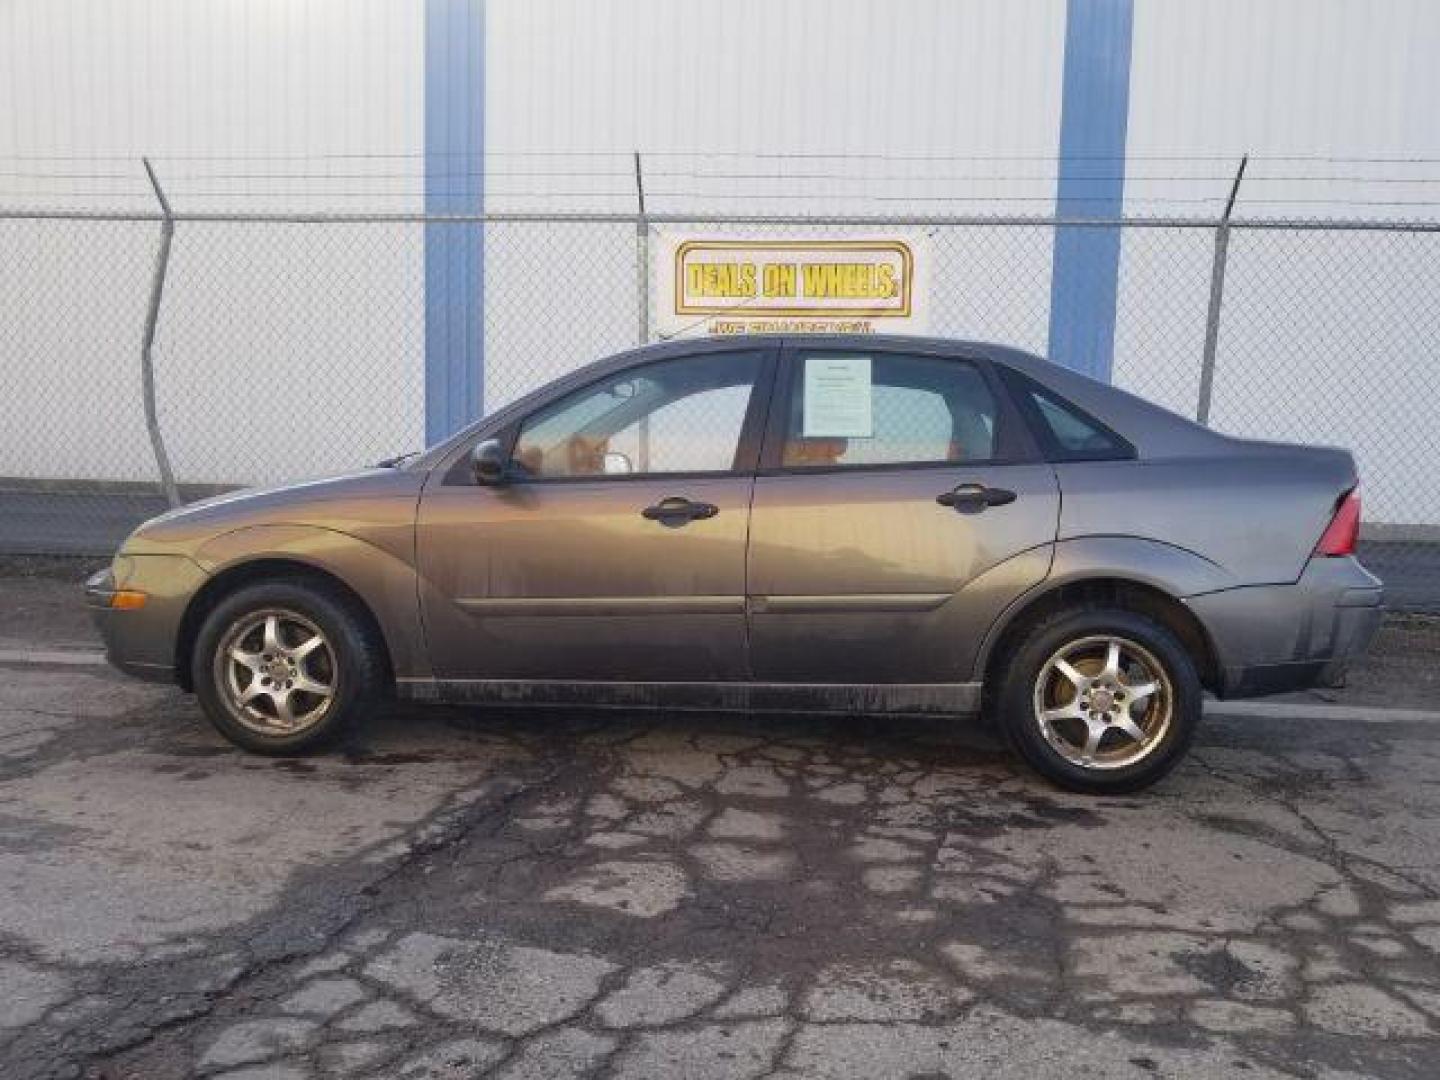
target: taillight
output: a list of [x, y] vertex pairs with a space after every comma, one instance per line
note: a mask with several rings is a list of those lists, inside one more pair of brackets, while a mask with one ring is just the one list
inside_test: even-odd
[[1350, 491], [1340, 501], [1332, 519], [1320, 538], [1315, 550], [1315, 555], [1331, 557], [1354, 555], [1357, 545], [1361, 508], [1358, 488]]

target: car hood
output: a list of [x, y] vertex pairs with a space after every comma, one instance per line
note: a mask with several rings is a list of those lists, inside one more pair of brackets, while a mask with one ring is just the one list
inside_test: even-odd
[[375, 508], [398, 499], [415, 501], [424, 482], [424, 471], [381, 468], [299, 483], [239, 490], [191, 503], [143, 522], [124, 544], [122, 551], [133, 554], [155, 549], [171, 550], [193, 546], [232, 530], [260, 525], [305, 525], [349, 531], [349, 526], [375, 518]]

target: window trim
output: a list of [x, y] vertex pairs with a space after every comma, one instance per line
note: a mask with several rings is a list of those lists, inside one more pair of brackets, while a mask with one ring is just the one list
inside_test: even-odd
[[[913, 346], [900, 342], [867, 343], [861, 338], [852, 344], [822, 345], [801, 340], [786, 341], [779, 354], [775, 375], [774, 394], [757, 476], [813, 475], [990, 467], [1033, 463], [1043, 460], [1026, 425], [1016, 411], [1006, 387], [999, 381], [989, 357], [977, 352], [935, 348], [932, 344], [918, 339]], [[874, 356], [886, 354], [967, 364], [980, 374], [992, 396], [995, 408], [994, 456], [984, 459], [863, 463], [805, 466], [783, 465], [782, 457], [797, 380], [796, 375], [801, 355], [813, 351]]]
[[[777, 349], [771, 344], [745, 346], [738, 341], [735, 348], [708, 349], [656, 358], [643, 358], [636, 363], [609, 370], [581, 384], [561, 388], [538, 403], [523, 416], [513, 418], [501, 429], [469, 439], [445, 474], [442, 484], [446, 486], [503, 487], [691, 479], [718, 479], [753, 476], [757, 468], [775, 378]], [[471, 453], [478, 443], [491, 439], [501, 442], [508, 460], [512, 460], [519, 435], [528, 421], [556, 404], [600, 385], [661, 364], [689, 363], [705, 358], [738, 354], [757, 355], [759, 361], [731, 468], [722, 470], [705, 470], [619, 473], [588, 476], [539, 477], [515, 475], [502, 485], [481, 485], [476, 482], [468, 466]]]
[[[997, 365], [1000, 378], [1019, 413], [1023, 418], [1046, 461], [1055, 464], [1136, 460], [1139, 452], [1132, 442], [1064, 395], [1038, 380], [1004, 363]], [[1072, 451], [1063, 446], [1041, 413], [1039, 407], [1031, 398], [1034, 393], [1046, 398], [1063, 410], [1071, 412], [1114, 442], [1117, 449], [1113, 451]]]

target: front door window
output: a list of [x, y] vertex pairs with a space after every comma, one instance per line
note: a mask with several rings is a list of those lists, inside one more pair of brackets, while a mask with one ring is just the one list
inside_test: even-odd
[[759, 353], [718, 353], [650, 364], [585, 388], [531, 416], [522, 426], [512, 456], [522, 476], [533, 480], [596, 478], [611, 475], [647, 475], [723, 473], [736, 469], [745, 420], [760, 365]]

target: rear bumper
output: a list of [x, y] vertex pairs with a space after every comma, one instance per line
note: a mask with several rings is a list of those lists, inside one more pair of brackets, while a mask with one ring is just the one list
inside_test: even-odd
[[1367, 649], [1383, 617], [1383, 586], [1355, 558], [1350, 558], [1312, 558], [1295, 584], [1245, 587], [1187, 598], [1187, 603], [1208, 631], [1220, 665], [1218, 693], [1223, 697], [1252, 697], [1320, 686], [1342, 686], [1348, 664]]

